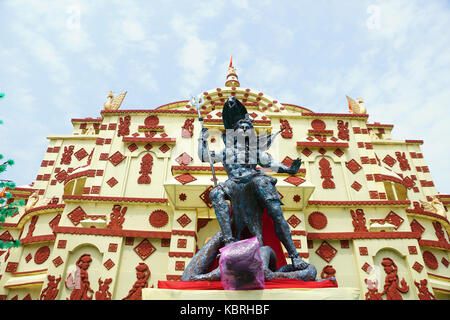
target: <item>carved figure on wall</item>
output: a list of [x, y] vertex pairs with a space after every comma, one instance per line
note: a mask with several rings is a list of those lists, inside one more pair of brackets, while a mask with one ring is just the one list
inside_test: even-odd
[[134, 283], [127, 296], [122, 299], [123, 300], [142, 300], [142, 289], [147, 288], [148, 286], [148, 280], [150, 276], [150, 271], [148, 267], [145, 263], [139, 263], [139, 265], [135, 268], [136, 270], [137, 281]]
[[111, 300], [112, 296], [111, 292], [109, 292], [109, 285], [111, 284], [112, 280], [112, 278], [108, 278], [103, 281], [102, 280], [100, 277], [98, 280], [99, 288], [97, 292], [95, 292], [95, 299], [98, 300]]
[[333, 177], [332, 173], [332, 169], [328, 160], [324, 158], [322, 158], [319, 162], [319, 169], [321, 173], [321, 178], [323, 179], [322, 184], [323, 189], [335, 189], [335, 183], [331, 180]]
[[420, 300], [436, 300], [436, 298], [428, 289], [428, 285], [427, 287], [428, 281], [425, 279], [421, 280], [419, 281], [421, 282], [414, 281], [414, 283], [419, 291], [418, 296]]
[[151, 182], [151, 178], [149, 174], [153, 173], [152, 172], [153, 160], [153, 158], [150, 153], [148, 153], [143, 156], [141, 161], [139, 174], [141, 174], [138, 179], [138, 184], [150, 184]]
[[352, 218], [352, 222], [354, 229], [355, 232], [368, 231], [366, 224], [366, 220], [365, 218], [364, 211], [361, 209], [358, 209], [354, 210], [350, 210]]
[[122, 136], [126, 136], [130, 134], [130, 130], [129, 128], [131, 124], [131, 117], [128, 115], [124, 117], [119, 119], [119, 124], [117, 134], [118, 137]]
[[336, 271], [331, 265], [326, 265], [323, 269], [321, 273], [321, 277], [322, 279], [326, 279], [330, 278], [335, 277]]
[[[251, 119], [242, 103], [233, 96], [225, 102], [222, 115], [226, 133], [222, 136], [226, 146], [221, 152], [208, 151], [208, 132], [206, 128], [202, 129], [198, 146], [198, 155], [202, 161], [213, 163], [221, 162], [229, 176], [225, 182], [217, 184], [209, 193], [209, 198], [214, 208], [221, 229], [197, 254], [186, 268], [182, 280], [216, 279], [218, 270], [211, 274], [205, 275], [200, 272], [208, 268], [216, 256], [215, 252], [223, 245], [227, 245], [246, 238], [246, 230], [251, 236], [256, 236], [261, 246], [261, 255], [266, 265], [266, 278], [283, 276], [307, 280], [315, 280], [316, 270], [314, 266], [303, 261], [300, 257], [293, 242], [289, 226], [283, 215], [281, 198], [275, 186], [277, 179], [269, 176], [260, 170], [255, 169], [257, 165], [279, 173], [287, 173], [293, 175], [297, 173], [301, 163], [300, 159], [293, 160], [289, 167], [275, 160], [267, 152], [276, 134], [267, 136], [257, 136]], [[263, 244], [262, 219], [265, 211], [273, 222], [275, 235], [285, 247], [293, 264], [286, 265], [282, 271], [273, 269], [276, 264], [276, 257], [273, 249]], [[232, 207], [232, 217], [229, 215]]]
[[409, 291], [409, 287], [403, 277], [399, 284], [398, 268], [394, 261], [389, 258], [383, 258], [382, 264], [386, 273], [384, 288], [383, 292], [381, 294], [382, 296], [385, 295], [387, 300], [403, 300], [401, 293], [406, 293]]
[[440, 222], [436, 221], [433, 221], [432, 223], [435, 230], [436, 237], [438, 238], [438, 241], [445, 243], [447, 243], [447, 240], [446, 240], [444, 231]]
[[110, 220], [107, 227], [110, 229], [117, 230], [121, 230], [123, 224], [125, 220], [124, 216], [127, 210], [127, 207], [123, 207], [123, 209], [121, 205], [114, 205], [112, 211], [110, 215]]
[[395, 152], [396, 157], [399, 163], [400, 169], [403, 171], [411, 170], [409, 163], [406, 157], [405, 152]]
[[349, 123], [347, 122], [343, 123], [345, 122], [342, 120], [338, 120], [337, 123], [338, 134], [338, 138], [342, 140], [349, 141], [349, 128], [348, 130]]
[[[80, 283], [72, 290], [69, 300], [92, 300], [94, 292], [94, 290], [90, 287], [90, 283], [88, 277], [88, 269], [92, 260], [90, 254], [84, 254], [76, 261], [76, 265], [79, 269], [80, 275]], [[88, 295], [90, 291], [91, 295]]]
[[376, 279], [365, 279], [365, 282], [367, 286], [368, 290], [365, 295], [365, 300], [384, 300], [382, 299], [382, 295], [379, 291], [378, 293], [378, 280]]
[[290, 139], [293, 137], [293, 132], [292, 128], [289, 123], [288, 120], [282, 119], [280, 119], [280, 125], [281, 135], [283, 138]]
[[73, 152], [75, 147], [74, 145], [69, 145], [71, 146], [66, 146], [64, 147], [64, 151], [61, 158], [60, 164], [70, 165]]
[[189, 138], [193, 136], [194, 124], [194, 118], [190, 118], [186, 119], [181, 129], [182, 129], [182, 137], [185, 138]]
[[47, 278], [48, 280], [47, 287], [43, 289], [40, 295], [40, 300], [55, 300], [59, 292], [58, 286], [60, 281], [61, 281], [61, 277], [60, 275], [57, 279], [56, 277], [52, 275], [48, 275]]

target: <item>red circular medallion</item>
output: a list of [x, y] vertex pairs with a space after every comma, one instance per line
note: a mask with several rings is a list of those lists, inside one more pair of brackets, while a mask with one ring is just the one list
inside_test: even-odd
[[159, 123], [159, 118], [157, 116], [151, 115], [153, 116], [148, 116], [144, 121], [145, 126], [150, 127], [154, 127], [158, 125]]
[[149, 221], [152, 226], [156, 228], [160, 228], [164, 226], [168, 223], [169, 218], [168, 215], [165, 211], [161, 210], [155, 210], [150, 214]]
[[50, 249], [48, 246], [44, 246], [44, 247], [39, 248], [36, 252], [34, 256], [34, 262], [37, 264], [41, 264], [45, 262], [48, 258], [50, 254]]
[[325, 130], [326, 126], [325, 122], [319, 119], [316, 119], [311, 122], [311, 127], [316, 131], [320, 131]]
[[424, 251], [423, 254], [423, 258], [426, 265], [431, 269], [437, 269], [438, 265], [438, 263], [437, 259], [434, 254], [429, 251]]
[[316, 211], [317, 212], [313, 212], [309, 215], [308, 220], [309, 224], [314, 228], [319, 230], [325, 228], [327, 224], [327, 219], [325, 215], [323, 213]]

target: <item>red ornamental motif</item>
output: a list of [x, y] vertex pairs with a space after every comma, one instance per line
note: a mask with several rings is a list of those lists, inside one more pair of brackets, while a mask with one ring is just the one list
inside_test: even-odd
[[8, 262], [7, 266], [6, 267], [5, 272], [9, 272], [11, 273], [16, 272], [18, 267], [18, 263], [16, 262]]
[[177, 221], [183, 228], [187, 226], [192, 220], [185, 214], [184, 214], [178, 218]]
[[122, 136], [126, 136], [130, 134], [130, 130], [129, 129], [131, 122], [131, 117], [128, 115], [124, 117], [122, 119], [122, 117], [118, 120], [120, 121], [118, 130], [117, 135], [118, 137]]
[[389, 155], [386, 155], [383, 159], [382, 161], [388, 165], [388, 166], [392, 167], [396, 162], [396, 160]]
[[168, 214], [163, 210], [155, 210], [150, 214], [149, 221], [152, 226], [156, 228], [160, 228], [165, 226], [166, 225], [167, 225], [169, 218]]
[[353, 159], [347, 162], [346, 163], [346, 167], [354, 174], [359, 171], [359, 170], [363, 168], [361, 166], [356, 160]]
[[36, 224], [39, 217], [40, 216], [33, 216], [30, 223], [27, 233], [26, 237], [31, 237], [35, 229]]
[[105, 268], [108, 270], [110, 270], [113, 266], [114, 268], [115, 263], [110, 259], [108, 259], [104, 264]]
[[123, 207], [123, 209], [121, 205], [114, 205], [112, 210], [113, 210], [110, 215], [110, 219], [109, 223], [107, 227], [110, 229], [115, 230], [121, 230], [123, 224], [125, 220], [124, 216], [127, 210], [127, 207]]
[[80, 161], [88, 155], [88, 154], [84, 148], [82, 148], [79, 150], [74, 154], [78, 161]]
[[339, 139], [349, 141], [349, 135], [348, 122], [345, 122], [344, 124], [343, 120], [339, 120], [337, 121], [338, 137]]
[[319, 162], [319, 167], [321, 174], [321, 178], [324, 179], [322, 183], [323, 190], [324, 189], [335, 189], [335, 183], [330, 179], [333, 178], [332, 171], [332, 169], [328, 160], [324, 158], [322, 158]]
[[184, 152], [178, 156], [175, 160], [176, 161], [177, 161], [179, 165], [188, 165], [193, 159], [190, 155], [185, 152]]
[[280, 119], [280, 125], [281, 135], [283, 138], [290, 139], [293, 137], [293, 132], [292, 128], [289, 123], [288, 120]]
[[150, 271], [148, 267], [145, 263], [139, 263], [139, 265], [135, 268], [136, 270], [137, 281], [134, 283], [127, 296], [122, 299], [123, 300], [142, 300], [142, 289], [147, 288], [148, 286], [148, 280], [150, 276]]
[[428, 281], [425, 279], [424, 279], [419, 282], [415, 281], [414, 282], [419, 291], [418, 296], [420, 300], [436, 300], [436, 298], [428, 289]]
[[368, 232], [368, 230], [366, 226], [366, 220], [364, 215], [364, 211], [361, 209], [357, 209], [355, 210], [351, 210], [352, 222], [354, 228], [354, 232]]
[[362, 187], [362, 185], [356, 181], [355, 180], [351, 186], [354, 190], [359, 191]]
[[438, 267], [438, 263], [437, 259], [435, 255], [429, 251], [424, 251], [423, 254], [423, 259], [427, 267], [433, 270], [437, 269]]
[[382, 296], [385, 295], [387, 300], [403, 300], [401, 293], [406, 293], [409, 291], [409, 287], [403, 277], [399, 284], [398, 268], [393, 260], [389, 258], [385, 258], [382, 260], [382, 264], [386, 273], [384, 288], [383, 292], [381, 294]]
[[85, 211], [79, 206], [67, 215], [69, 216], [68, 217], [72, 223], [76, 226], [83, 220], [85, 219], [86, 215]]
[[311, 213], [308, 218], [308, 223], [314, 228], [320, 230], [326, 227], [327, 223], [327, 219], [325, 215], [322, 213], [317, 211]]
[[283, 180], [285, 181], [296, 186], [297, 186], [305, 182], [306, 180], [301, 178], [297, 176], [290, 176], [287, 178]]
[[395, 230], [397, 230], [403, 222], [405, 220], [395, 213], [396, 212], [391, 211], [385, 218], [384, 220], [389, 223], [395, 226]]
[[416, 261], [412, 267], [415, 270], [419, 273], [423, 270], [424, 266], [423, 268], [423, 265], [422, 265]]
[[116, 177], [112, 177], [106, 182], [111, 188], [113, 187], [118, 183], [117, 179], [114, 178]]
[[209, 207], [207, 208], [212, 208], [212, 203], [209, 196], [210, 192], [213, 188], [213, 186], [210, 186], [199, 196], [202, 201]]
[[308, 157], [312, 154], [312, 151], [310, 149], [306, 148], [305, 147], [302, 151], [302, 155], [303, 154]]
[[133, 249], [140, 258], [145, 261], [148, 257], [156, 251], [156, 249], [151, 243], [148, 239], [145, 239], [142, 241]]
[[109, 161], [115, 166], [116, 166], [122, 162], [126, 157], [121, 153], [118, 151], [117, 150], [110, 158], [109, 156]]
[[148, 153], [144, 155], [141, 161], [141, 167], [139, 172], [141, 175], [138, 179], [138, 184], [149, 184], [151, 183], [151, 179], [149, 175], [152, 171], [153, 161], [153, 157]]
[[[79, 269], [80, 275], [80, 281], [79, 288], [76, 287], [73, 289], [69, 299], [72, 300], [92, 300], [94, 292], [94, 290], [90, 287], [90, 283], [88, 277], [88, 269], [92, 260], [91, 256], [88, 254], [84, 254], [77, 260], [76, 265]], [[87, 294], [91, 291], [91, 295]]]
[[55, 176], [55, 179], [60, 183], [64, 182], [68, 175], [68, 174], [65, 170], [61, 170], [63, 171], [59, 171]]
[[64, 152], [62, 155], [61, 159], [60, 164], [70, 165], [72, 156], [74, 149], [75, 146], [73, 145], [69, 146], [64, 147]]
[[52, 261], [55, 266], [55, 267], [59, 267], [60, 265], [64, 263], [64, 262], [60, 256], [59, 256], [54, 259]]
[[153, 115], [152, 116], [148, 116], [144, 121], [144, 124], [145, 126], [150, 128], [155, 127], [159, 124], [159, 118], [157, 116]]
[[409, 165], [408, 161], [406, 157], [405, 152], [395, 152], [396, 157], [399, 163], [400, 169], [403, 171], [411, 170], [410, 166]]
[[447, 241], [445, 237], [444, 231], [443, 231], [441, 223], [437, 221], [433, 221], [432, 223], [435, 230], [435, 234], [438, 239], [438, 241], [445, 243], [447, 243]]
[[293, 215], [290, 215], [292, 216], [288, 219], [287, 220], [288, 224], [294, 229], [301, 223], [301, 221], [297, 216]]
[[371, 279], [365, 279], [365, 282], [367, 286], [368, 290], [365, 295], [365, 300], [384, 300], [382, 299], [382, 295], [379, 291], [378, 293], [378, 281], [376, 278], [375, 280]]
[[333, 265], [326, 265], [323, 269], [321, 273], [321, 279], [327, 279], [333, 277], [335, 277], [336, 271], [332, 266]]
[[98, 281], [99, 287], [99, 288], [97, 292], [95, 292], [95, 299], [98, 300], [110, 300], [112, 299], [112, 295], [110, 291], [109, 290], [109, 285], [111, 284], [112, 280], [112, 278], [108, 278], [103, 281], [102, 280], [100, 277]]
[[403, 185], [409, 190], [414, 188], [416, 184], [415, 183], [413, 179], [407, 176], [406, 175], [403, 179]]
[[417, 220], [413, 219], [411, 223], [410, 222], [411, 230], [414, 232], [419, 234], [420, 236], [424, 233], [425, 229]]
[[193, 136], [194, 124], [194, 118], [189, 118], [188, 120], [187, 118], [181, 129], [182, 129], [182, 137], [185, 138], [190, 138]]
[[323, 241], [316, 251], [317, 256], [318, 255], [328, 263], [333, 259], [337, 252], [337, 250], [328, 243], [329, 242]]
[[50, 248], [47, 246], [46, 246], [39, 248], [36, 252], [34, 258], [34, 262], [37, 264], [41, 264], [45, 262], [47, 260], [50, 255]]
[[187, 199], [187, 195], [184, 193], [180, 193], [179, 196], [179, 200], [181, 201], [185, 201]]
[[311, 126], [314, 131], [322, 131], [326, 129], [326, 125], [325, 122], [319, 119], [316, 119], [311, 122]]
[[52, 275], [48, 275], [47, 278], [48, 280], [47, 287], [43, 289], [40, 295], [39, 300], [55, 300], [59, 292], [58, 285], [59, 287], [59, 282], [61, 281], [61, 277], [60, 275], [57, 279], [56, 277]]
[[165, 153], [170, 150], [170, 147], [168, 145], [164, 144], [160, 147], [159, 146], [159, 150], [163, 153]]

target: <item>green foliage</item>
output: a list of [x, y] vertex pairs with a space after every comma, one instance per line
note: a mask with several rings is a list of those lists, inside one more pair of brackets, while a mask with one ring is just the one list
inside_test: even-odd
[[[0, 198], [0, 230], [7, 217], [13, 216], [14, 214], [18, 212], [18, 206], [22, 206], [25, 205], [25, 201], [23, 200], [12, 202], [8, 204], [7, 200], [12, 198], [12, 194], [6, 191], [3, 193], [3, 191], [6, 187], [6, 190], [13, 190], [17, 185], [13, 182], [8, 180], [0, 180], [0, 193], [4, 194]], [[19, 247], [21, 244], [19, 240], [8, 241], [4, 241], [0, 240], [0, 249], [8, 249], [14, 247]], [[14, 163], [14, 161], [10, 159], [0, 165], [0, 173], [5, 171], [8, 166], [12, 166]], [[0, 160], [3, 159], [3, 155], [0, 154]], [[4, 124], [3, 123], [0, 119], [0, 124]], [[1, 99], [4, 96], [0, 96]]]

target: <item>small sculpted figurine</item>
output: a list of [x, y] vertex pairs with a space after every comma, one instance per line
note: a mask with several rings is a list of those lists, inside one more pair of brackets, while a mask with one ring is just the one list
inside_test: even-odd
[[[316, 270], [314, 266], [303, 261], [300, 257], [293, 242], [289, 226], [284, 218], [279, 194], [275, 186], [277, 179], [266, 174], [256, 167], [269, 168], [275, 172], [295, 175], [298, 171], [301, 163], [300, 159], [295, 159], [289, 167], [275, 160], [266, 152], [269, 148], [276, 135], [269, 135], [257, 136], [251, 120], [243, 104], [234, 97], [230, 97], [224, 104], [223, 113], [223, 121], [226, 132], [223, 136], [225, 148], [219, 152], [209, 151], [207, 140], [209, 134], [206, 128], [202, 129], [199, 139], [198, 155], [203, 162], [217, 163], [221, 162], [227, 173], [228, 179], [214, 187], [210, 192], [209, 197], [214, 209], [221, 230], [200, 250], [187, 267], [183, 275], [183, 280], [216, 280], [220, 279], [220, 273], [217, 269], [209, 274], [204, 274], [215, 258], [220, 247], [245, 239], [245, 234], [247, 230], [251, 237], [256, 236], [261, 246], [261, 255], [266, 266], [265, 270], [266, 280], [277, 278], [295, 278], [303, 280], [315, 280]], [[286, 265], [279, 270], [275, 270], [276, 258], [274, 251], [269, 247], [263, 245], [262, 224], [262, 217], [265, 210], [273, 222], [276, 235], [286, 249], [293, 264]]]

